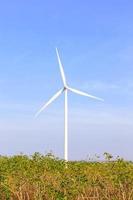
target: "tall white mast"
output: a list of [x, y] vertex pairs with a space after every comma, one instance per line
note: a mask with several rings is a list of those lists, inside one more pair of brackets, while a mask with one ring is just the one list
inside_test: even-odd
[[65, 111], [64, 109], [65, 119], [64, 117], [65, 121], [64, 124], [65, 122], [64, 131], [65, 131], [64, 134], [65, 132], [64, 139], [64, 157], [65, 161], [68, 161], [68, 92], [66, 88], [65, 91]]

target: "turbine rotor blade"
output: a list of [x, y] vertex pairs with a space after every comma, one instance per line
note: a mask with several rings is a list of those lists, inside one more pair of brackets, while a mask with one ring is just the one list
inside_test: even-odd
[[56, 52], [57, 56], [60, 69], [61, 75], [63, 81], [64, 87], [66, 84], [66, 79], [64, 71], [60, 58], [59, 53], [57, 48], [56, 47]]
[[84, 96], [98, 100], [103, 101], [104, 101], [104, 99], [91, 95], [84, 92], [80, 91], [79, 90], [68, 87], [68, 91], [69, 89], [70, 91], [80, 95], [83, 96]]
[[49, 105], [55, 100], [63, 93], [63, 89], [59, 90], [46, 104], [44, 104], [36, 114], [35, 117], [39, 117], [37, 116]]

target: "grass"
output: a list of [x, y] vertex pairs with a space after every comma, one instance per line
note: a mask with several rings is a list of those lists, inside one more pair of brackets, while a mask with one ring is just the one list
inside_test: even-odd
[[10, 157], [2, 156], [0, 158], [0, 200], [133, 200], [133, 163], [125, 161], [119, 158], [111, 161], [112, 157], [111, 155], [106, 153], [104, 154], [106, 159], [104, 162], [87, 162], [83, 161], [75, 162], [68, 162], [67, 167], [65, 162], [57, 158], [50, 154], [44, 156], [38, 153], [33, 154], [35, 155], [30, 156], [22, 155], [18, 155]]

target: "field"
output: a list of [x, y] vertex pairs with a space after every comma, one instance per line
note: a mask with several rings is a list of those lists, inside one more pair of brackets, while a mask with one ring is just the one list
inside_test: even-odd
[[0, 158], [0, 200], [88, 200], [133, 200], [133, 163], [125, 161], [122, 159], [118, 158], [114, 161], [109, 153], [105, 153], [105, 162], [87, 162], [83, 161], [75, 162], [68, 162], [67, 165], [64, 161], [57, 158], [50, 154], [44, 155], [46, 156], [36, 153], [31, 156], [22, 155], [18, 155], [10, 157], [2, 156]]

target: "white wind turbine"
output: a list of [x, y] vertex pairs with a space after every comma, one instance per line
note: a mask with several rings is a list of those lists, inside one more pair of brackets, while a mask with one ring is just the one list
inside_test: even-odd
[[46, 104], [42, 106], [40, 110], [36, 113], [35, 117], [39, 117], [37, 116], [49, 105], [55, 100], [63, 93], [65, 94], [65, 113], [64, 111], [65, 117], [64, 115], [65, 119], [64, 136], [64, 157], [65, 161], [68, 161], [68, 91], [84, 96], [94, 99], [102, 101], [104, 101], [103, 99], [86, 93], [73, 88], [69, 87], [66, 81], [66, 79], [64, 71], [59, 55], [58, 49], [56, 47], [56, 52], [57, 56], [60, 69], [62, 79], [63, 83], [63, 88], [58, 91]]

